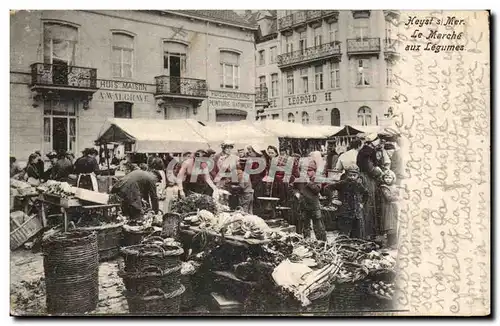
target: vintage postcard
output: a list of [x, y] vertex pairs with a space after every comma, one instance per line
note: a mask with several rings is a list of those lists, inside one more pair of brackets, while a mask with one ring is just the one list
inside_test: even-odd
[[266, 316], [279, 315], [334, 316], [486, 316], [491, 314], [490, 235], [490, 12], [483, 11], [331, 9], [315, 10], [10, 10], [10, 306], [11, 316], [55, 315]]

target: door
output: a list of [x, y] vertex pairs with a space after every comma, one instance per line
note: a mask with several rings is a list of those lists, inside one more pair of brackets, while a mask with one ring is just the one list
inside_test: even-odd
[[334, 126], [340, 126], [340, 113], [338, 109], [337, 108], [333, 108], [331, 112], [331, 125]]
[[67, 128], [68, 124], [68, 119], [66, 118], [55, 118], [54, 116], [53, 121], [53, 133], [52, 137], [53, 141], [53, 148], [55, 151], [64, 150], [68, 150], [68, 132]]
[[180, 93], [180, 85], [181, 65], [181, 61], [179, 56], [172, 56], [172, 54], [169, 58], [170, 83], [170, 88], [171, 93]]

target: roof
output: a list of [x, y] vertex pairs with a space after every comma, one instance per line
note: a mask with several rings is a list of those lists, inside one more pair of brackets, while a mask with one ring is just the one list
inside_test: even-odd
[[118, 119], [108, 119], [102, 128], [96, 143], [107, 143], [111, 142], [130, 143], [135, 143], [135, 151], [143, 153], [160, 152], [183, 152], [187, 150], [195, 151], [199, 149], [208, 149], [208, 142], [198, 131], [201, 127], [196, 120], [187, 119], [175, 120], [133, 119]]
[[232, 10], [168, 10], [168, 12], [175, 14], [183, 15], [193, 17], [213, 22], [225, 23], [227, 24], [250, 29], [254, 30], [258, 29], [256, 23], [249, 22], [249, 21], [242, 17]]

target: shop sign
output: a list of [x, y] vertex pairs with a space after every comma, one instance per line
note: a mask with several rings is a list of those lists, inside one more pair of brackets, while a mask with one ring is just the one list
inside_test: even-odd
[[254, 106], [254, 102], [248, 102], [233, 100], [211, 99], [209, 99], [209, 105], [211, 108], [220, 109], [222, 108], [251, 110]]
[[222, 91], [210, 91], [210, 97], [216, 98], [229, 99], [244, 100], [253, 101], [253, 94], [245, 93], [234, 92]]
[[103, 80], [99, 80], [98, 87], [102, 89], [117, 90], [121, 90], [128, 91], [126, 90], [135, 91], [141, 91], [146, 92], [148, 87], [147, 88], [148, 85], [143, 83], [129, 82], [125, 81]]
[[102, 91], [98, 91], [94, 98], [101, 101], [113, 101], [111, 102], [120, 101], [130, 102], [143, 103], [149, 103], [150, 101], [151, 95], [131, 92], [124, 92], [104, 91], [100, 90]]
[[317, 95], [313, 94], [311, 95], [302, 95], [290, 97], [288, 99], [288, 104], [289, 106], [305, 104], [315, 103], [317, 99]]

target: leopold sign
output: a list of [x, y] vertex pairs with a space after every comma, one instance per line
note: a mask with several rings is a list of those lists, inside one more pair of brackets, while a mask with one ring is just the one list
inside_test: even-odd
[[317, 96], [314, 94], [310, 95], [303, 95], [291, 97], [288, 98], [288, 104], [289, 106], [296, 105], [307, 104], [311, 103], [315, 103], [317, 99]]

